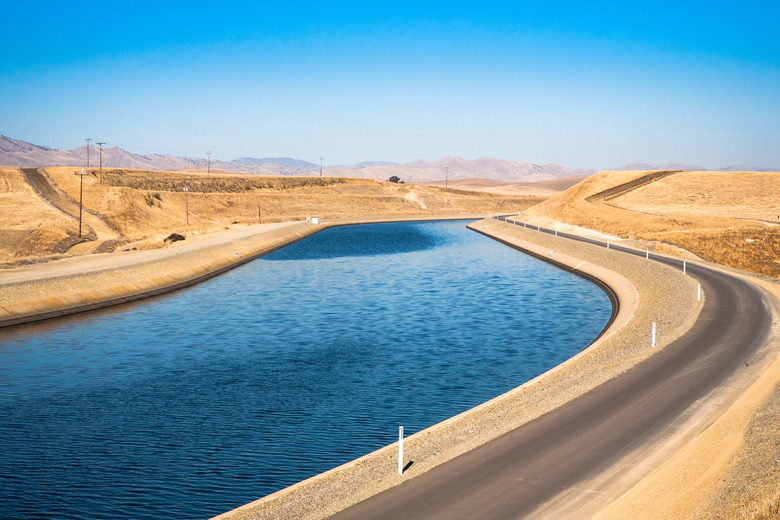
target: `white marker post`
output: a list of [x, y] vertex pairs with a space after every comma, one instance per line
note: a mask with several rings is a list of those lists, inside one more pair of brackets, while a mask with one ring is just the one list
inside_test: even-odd
[[701, 285], [699, 282], [697, 290], [697, 301], [701, 301]]
[[652, 325], [652, 348], [655, 348], [656, 344], [656, 322], [653, 322]]
[[646, 259], [649, 259], [649, 249], [646, 249]]
[[609, 249], [610, 247], [610, 243], [608, 240], [606, 243], [606, 248]]
[[398, 474], [401, 475], [403, 474], [403, 426], [399, 426], [399, 439], [398, 462]]
[[556, 228], [555, 233], [556, 238], [558, 235], [558, 231]]
[[684, 261], [683, 264], [683, 274], [686, 274], [686, 261]]

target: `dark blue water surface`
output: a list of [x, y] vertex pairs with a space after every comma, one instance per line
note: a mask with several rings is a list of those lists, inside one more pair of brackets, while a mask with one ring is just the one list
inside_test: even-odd
[[590, 343], [607, 323], [611, 309], [607, 296], [592, 284], [465, 229], [463, 222], [360, 225], [329, 229], [198, 286], [131, 306], [0, 332], [0, 518], [208, 518], [343, 463], [397, 440], [399, 424], [409, 435], [520, 385], [578, 352]]

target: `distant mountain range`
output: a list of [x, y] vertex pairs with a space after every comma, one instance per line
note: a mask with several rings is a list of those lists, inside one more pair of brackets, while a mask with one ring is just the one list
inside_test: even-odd
[[[87, 166], [87, 145], [71, 150], [58, 150], [14, 139], [0, 135], [0, 164], [8, 166], [40, 167], [51, 166]], [[142, 155], [134, 154], [117, 147], [103, 147], [102, 152], [102, 165], [108, 168], [133, 168], [155, 170], [173, 170], [186, 169], [192, 171], [200, 171], [208, 168], [208, 160], [204, 158], [180, 157], [160, 154]], [[238, 172], [271, 175], [297, 175], [319, 170], [319, 165], [291, 158], [259, 158], [245, 157], [231, 161], [222, 161], [212, 160], [210, 164], [211, 168]], [[99, 147], [92, 144], [89, 151], [89, 165], [96, 168], [101, 160]]]
[[489, 158], [470, 160], [459, 157], [448, 157], [432, 162], [420, 160], [405, 164], [383, 164], [353, 167], [336, 167], [326, 169], [329, 175], [367, 178], [379, 180], [385, 180], [395, 175], [405, 182], [427, 182], [476, 178], [489, 179], [506, 183], [526, 183], [544, 181], [565, 177], [590, 175], [599, 171], [594, 169], [573, 169], [555, 164], [541, 165]]
[[302, 160], [285, 157], [271, 158], [261, 158], [243, 157], [230, 162], [249, 166], [253, 165], [258, 166], [274, 165], [300, 169], [303, 170], [311, 170], [318, 169], [319, 165]]
[[[556, 164], [542, 165], [490, 158], [470, 160], [459, 157], [448, 157], [432, 162], [420, 160], [405, 164], [376, 161], [369, 161], [350, 166], [325, 167], [324, 173], [329, 176], [355, 177], [382, 180], [395, 176], [406, 182], [432, 182], [476, 178], [489, 179], [506, 183], [525, 183], [547, 181], [561, 178], [590, 175], [599, 171], [594, 169], [572, 169]], [[0, 164], [14, 167], [87, 166], [87, 147], [83, 146], [72, 150], [59, 150], [14, 139], [0, 135]], [[180, 157], [159, 154], [143, 155], [134, 154], [118, 147], [102, 148], [102, 165], [108, 168], [134, 168], [154, 170], [177, 170], [202, 171], [207, 168], [207, 160], [202, 158]], [[310, 175], [319, 173], [320, 165], [302, 160], [287, 157], [265, 158], [242, 157], [231, 161], [211, 161], [211, 169], [266, 175]], [[633, 162], [613, 169], [618, 170], [653, 170], [657, 169], [702, 170], [706, 168], [694, 165], [672, 164], [656, 166]], [[97, 167], [101, 158], [99, 148], [92, 144], [89, 149], [89, 162], [91, 167]], [[758, 168], [738, 165], [720, 169], [724, 171], [775, 171], [770, 168]]]
[[[697, 171], [703, 171], [708, 170], [702, 166], [673, 163], [658, 166], [654, 166], [643, 163], [632, 163], [621, 166], [612, 169], [616, 171], [655, 170], [674, 170]], [[774, 168], [760, 167], [751, 167], [743, 165], [735, 165], [727, 167], [721, 168], [713, 171], [778, 171]]]

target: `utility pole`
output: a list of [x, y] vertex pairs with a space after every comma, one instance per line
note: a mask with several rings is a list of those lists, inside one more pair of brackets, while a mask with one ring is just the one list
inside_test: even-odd
[[322, 170], [323, 158], [320, 158], [321, 163], [320, 168], [320, 178], [322, 178]]
[[209, 150], [208, 155], [208, 172], [210, 175], [210, 159], [211, 153]]
[[83, 191], [83, 178], [85, 174], [83, 167], [80, 174], [73, 174], [80, 176], [80, 187], [79, 210], [79, 233], [78, 235], [80, 239], [82, 236], [82, 223]]
[[90, 147], [89, 149], [91, 138], [86, 138], [85, 140], [87, 143], [87, 169], [89, 169], [90, 165], [89, 157], [89, 153]]
[[100, 156], [99, 154], [100, 160], [100, 183], [102, 184], [103, 183], [103, 179], [102, 160], [102, 146], [106, 143], [104, 142], [99, 142], [95, 144], [98, 144], [100, 148]]
[[185, 199], [186, 213], [187, 223], [189, 226], [189, 222], [188, 201], [188, 186], [186, 182], [185, 183], [183, 190], [185, 193]]

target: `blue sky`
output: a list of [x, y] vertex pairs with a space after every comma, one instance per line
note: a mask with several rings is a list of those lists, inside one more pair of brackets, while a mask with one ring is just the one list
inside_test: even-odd
[[0, 134], [61, 149], [80, 147], [86, 137], [138, 153], [165, 153], [220, 158], [288, 156], [328, 164], [349, 164], [369, 160], [404, 162], [458, 155], [471, 159], [486, 157], [578, 167], [608, 168], [631, 162], [658, 164], [681, 162], [716, 168], [735, 164], [780, 167], [780, 2], [769, 2], [628, 2], [399, 2], [380, 6], [345, 2], [140, 2], [77, 4], [69, 2], [6, 2], [0, 45]]

